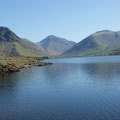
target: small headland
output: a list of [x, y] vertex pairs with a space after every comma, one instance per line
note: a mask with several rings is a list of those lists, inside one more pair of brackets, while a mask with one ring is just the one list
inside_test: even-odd
[[42, 58], [40, 59], [36, 58], [38, 59], [31, 57], [0, 57], [0, 74], [9, 73], [19, 72], [20, 70], [24, 68], [28, 68], [36, 66], [43, 66], [50, 65], [53, 63], [47, 62], [41, 62], [39, 61], [43, 59]]

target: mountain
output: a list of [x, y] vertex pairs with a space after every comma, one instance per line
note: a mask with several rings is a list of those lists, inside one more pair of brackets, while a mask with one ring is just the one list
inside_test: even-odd
[[47, 56], [48, 54], [40, 49], [39, 48], [38, 49], [36, 45], [28, 40], [23, 39], [19, 37], [9, 29], [5, 27], [0, 27], [0, 55], [13, 56], [28, 56], [32, 57], [37, 56]]
[[115, 31], [106, 30], [102, 30], [104, 31], [99, 31], [89, 36], [83, 40], [76, 44], [68, 50], [64, 52], [64, 53], [60, 55], [66, 57], [79, 56], [97, 56], [108, 55], [112, 55], [119, 54], [120, 52], [120, 31], [114, 32]]
[[62, 54], [63, 52], [67, 50], [75, 44], [75, 42], [69, 41], [63, 38], [58, 37], [53, 35], [51, 35], [49, 36], [38, 43], [36, 43], [38, 47], [45, 51], [51, 55], [57, 56], [58, 55]]

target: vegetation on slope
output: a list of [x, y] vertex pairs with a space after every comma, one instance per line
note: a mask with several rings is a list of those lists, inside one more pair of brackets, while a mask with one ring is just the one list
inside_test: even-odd
[[103, 30], [105, 31], [100, 31], [93, 34], [76, 44], [68, 50], [64, 52], [61, 56], [72, 57], [73, 56], [99, 56], [110, 55], [114, 54], [119, 51], [120, 51], [120, 32], [115, 32], [107, 30]]
[[27, 56], [31, 57], [40, 56], [40, 57], [44, 56], [48, 56], [48, 54], [47, 53], [43, 51], [39, 48], [33, 43], [31, 42], [20, 38], [14, 33], [9, 29], [5, 27], [0, 27], [0, 47], [1, 45], [0, 50], [0, 55], [7, 56]]

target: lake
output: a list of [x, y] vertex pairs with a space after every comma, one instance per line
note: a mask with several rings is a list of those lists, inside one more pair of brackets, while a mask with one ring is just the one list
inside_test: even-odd
[[120, 120], [120, 56], [105, 56], [103, 57], [91, 57], [71, 58], [49, 59], [44, 61], [48, 62], [53, 62], [53, 65], [38, 67], [27, 68], [23, 69], [19, 72], [12, 74], [0, 76], [0, 120]]

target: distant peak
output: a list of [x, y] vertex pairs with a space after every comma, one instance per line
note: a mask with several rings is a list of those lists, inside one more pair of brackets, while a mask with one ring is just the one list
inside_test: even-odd
[[110, 30], [100, 30], [102, 31], [98, 31], [95, 33], [107, 32], [114, 32]]
[[52, 35], [50, 35], [46, 38], [51, 38], [56, 37], [58, 36]]
[[65, 39], [54, 35], [50, 35], [48, 36], [43, 40], [54, 40], [63, 39]]

